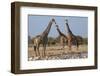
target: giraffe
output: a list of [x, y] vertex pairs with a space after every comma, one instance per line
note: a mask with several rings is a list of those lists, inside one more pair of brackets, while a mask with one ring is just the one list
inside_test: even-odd
[[46, 51], [46, 45], [48, 41], [48, 35], [50, 31], [52, 24], [55, 23], [56, 24], [55, 20], [56, 19], [52, 18], [49, 23], [45, 30], [42, 32], [42, 34], [36, 36], [34, 40], [34, 48], [36, 55], [36, 56], [40, 56], [41, 58], [39, 50], [40, 44], [42, 44], [43, 45], [42, 58], [46, 56], [45, 49]]
[[66, 21], [67, 33], [68, 44], [69, 50], [71, 50], [72, 44], [74, 41], [75, 43], [75, 44], [77, 48], [77, 51], [79, 46], [77, 38], [72, 32], [70, 29], [67, 18], [65, 21]]
[[60, 42], [62, 46], [62, 49], [64, 49], [65, 43], [67, 40], [67, 36], [61, 32], [58, 25], [56, 25], [57, 30], [60, 36]]

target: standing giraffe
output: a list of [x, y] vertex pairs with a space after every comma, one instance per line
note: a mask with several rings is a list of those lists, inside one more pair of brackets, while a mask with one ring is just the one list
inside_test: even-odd
[[48, 35], [50, 31], [52, 24], [55, 23], [56, 25], [55, 19], [52, 18], [49, 23], [47, 27], [42, 33], [42, 34], [36, 36], [34, 40], [34, 49], [37, 56], [39, 55], [40, 57], [40, 54], [39, 49], [41, 43], [43, 46], [42, 57], [45, 57], [46, 55], [45, 51], [46, 49], [46, 45], [48, 41]]
[[76, 45], [77, 46], [77, 50], [78, 50], [78, 46], [79, 46], [77, 38], [72, 32], [69, 27], [67, 18], [65, 21], [66, 21], [67, 33], [68, 44], [69, 50], [71, 50], [72, 44], [74, 41]]
[[66, 35], [61, 32], [58, 25], [56, 25], [58, 33], [59, 33], [60, 37], [60, 42], [62, 46], [62, 49], [64, 49], [65, 43], [67, 40], [67, 39]]

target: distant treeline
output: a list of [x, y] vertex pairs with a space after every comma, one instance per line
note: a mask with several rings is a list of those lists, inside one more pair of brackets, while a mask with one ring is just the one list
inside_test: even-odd
[[[48, 46], [53, 45], [59, 45], [60, 43], [60, 38], [62, 37], [59, 36], [55, 38], [53, 37], [48, 37]], [[79, 44], [81, 45], [84, 44], [88, 44], [88, 38], [84, 38], [80, 36], [76, 36], [77, 39]], [[34, 40], [34, 36], [32, 39], [29, 35], [28, 37], [28, 43], [31, 44], [32, 44]], [[63, 43], [67, 44], [67, 38], [66, 41]], [[74, 45], [74, 42], [73, 43]]]

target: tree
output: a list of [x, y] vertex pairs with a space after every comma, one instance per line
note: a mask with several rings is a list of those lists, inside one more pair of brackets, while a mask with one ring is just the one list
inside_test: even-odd
[[57, 44], [56, 43], [56, 39], [52, 37], [48, 37], [48, 46], [53, 45]]
[[28, 44], [31, 44], [32, 42], [31, 38], [32, 37], [28, 36]]

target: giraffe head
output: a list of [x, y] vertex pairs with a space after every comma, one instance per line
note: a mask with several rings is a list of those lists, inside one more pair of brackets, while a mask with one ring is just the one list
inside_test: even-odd
[[55, 26], [58, 28], [58, 25]]
[[54, 18], [52, 18], [52, 23], [53, 21], [56, 25], [56, 22]]
[[66, 23], [68, 23], [68, 19], [65, 19]]
[[57, 30], [59, 28], [58, 24], [57, 26], [56, 24]]

